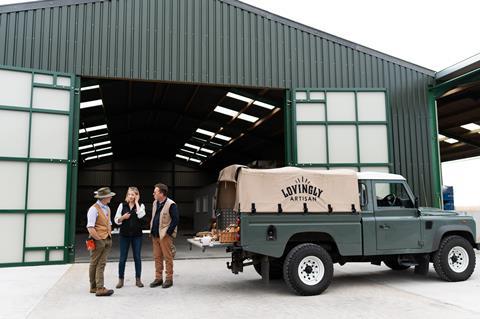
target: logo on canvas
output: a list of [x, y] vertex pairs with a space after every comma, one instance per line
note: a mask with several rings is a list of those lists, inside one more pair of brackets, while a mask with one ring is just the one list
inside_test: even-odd
[[295, 184], [285, 187], [281, 191], [285, 199], [289, 199], [291, 201], [297, 201], [306, 202], [317, 201], [320, 197], [323, 192], [321, 189], [313, 185], [312, 185], [311, 181], [306, 178], [302, 176], [303, 177], [295, 179]]

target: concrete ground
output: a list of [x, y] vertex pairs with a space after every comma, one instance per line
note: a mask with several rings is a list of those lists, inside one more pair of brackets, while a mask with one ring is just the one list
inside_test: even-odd
[[[440, 281], [433, 270], [426, 277], [414, 275], [413, 270], [394, 272], [383, 266], [375, 266], [368, 264], [348, 264], [344, 266], [335, 265], [335, 274], [332, 284], [322, 295], [310, 297], [300, 297], [292, 294], [281, 279], [265, 286], [252, 267], [247, 267], [241, 275], [233, 275], [225, 266], [226, 259], [184, 259], [175, 261], [174, 287], [167, 289], [138, 288], [134, 286], [133, 263], [127, 263], [126, 287], [115, 290], [114, 296], [100, 298], [88, 293], [88, 263], [79, 263], [71, 265], [9, 268], [0, 269], [0, 318], [159, 318], [296, 318], [300, 317], [347, 318], [444, 318], [480, 318], [480, 271], [479, 268], [467, 282], [449, 283]], [[106, 286], [112, 288], [116, 283], [117, 263], [108, 263], [106, 270]], [[143, 280], [146, 285], [153, 279], [153, 262], [147, 260], [143, 265]], [[480, 258], [477, 251], [477, 265]]]

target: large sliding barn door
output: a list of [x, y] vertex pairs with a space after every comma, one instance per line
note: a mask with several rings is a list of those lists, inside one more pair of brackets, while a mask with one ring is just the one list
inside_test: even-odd
[[75, 163], [73, 150], [74, 144], [74, 130], [75, 76], [44, 71], [11, 68], [0, 66], [0, 246], [0, 266], [58, 263], [66, 262], [71, 243], [69, 232], [69, 219], [72, 213], [70, 198], [70, 189], [73, 167]]

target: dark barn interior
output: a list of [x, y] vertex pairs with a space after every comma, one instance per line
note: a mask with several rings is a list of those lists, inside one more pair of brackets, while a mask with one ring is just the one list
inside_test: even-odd
[[[193, 230], [195, 212], [195, 194], [215, 182], [220, 169], [231, 164], [244, 164], [253, 167], [276, 167], [284, 165], [284, 119], [283, 110], [285, 91], [263, 88], [238, 88], [172, 83], [148, 82], [82, 78], [81, 91], [79, 145], [79, 175], [77, 205], [77, 233], [85, 233], [86, 212], [93, 201], [93, 190], [108, 184], [116, 194], [110, 206], [114, 215], [117, 206], [124, 199], [128, 186], [138, 186], [142, 200], [146, 205], [148, 219], [151, 211], [153, 185], [159, 181], [169, 185], [171, 197], [179, 204], [181, 229]], [[211, 212], [202, 212], [207, 216], [211, 216]]]

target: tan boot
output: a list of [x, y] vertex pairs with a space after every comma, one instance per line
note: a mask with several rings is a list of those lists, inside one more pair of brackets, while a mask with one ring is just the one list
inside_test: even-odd
[[144, 287], [144, 284], [142, 282], [140, 278], [136, 278], [136, 286], [140, 288]]
[[100, 297], [101, 296], [111, 296], [114, 292], [113, 290], [105, 288], [106, 287], [101, 287], [103, 288], [97, 288], [96, 295], [96, 296]]
[[90, 289], [90, 293], [96, 293], [97, 289], [98, 288], [93, 287], [91, 288]]
[[119, 280], [116, 286], [117, 289], [119, 289], [123, 287], [124, 283], [124, 279], [120, 278], [119, 279]]

